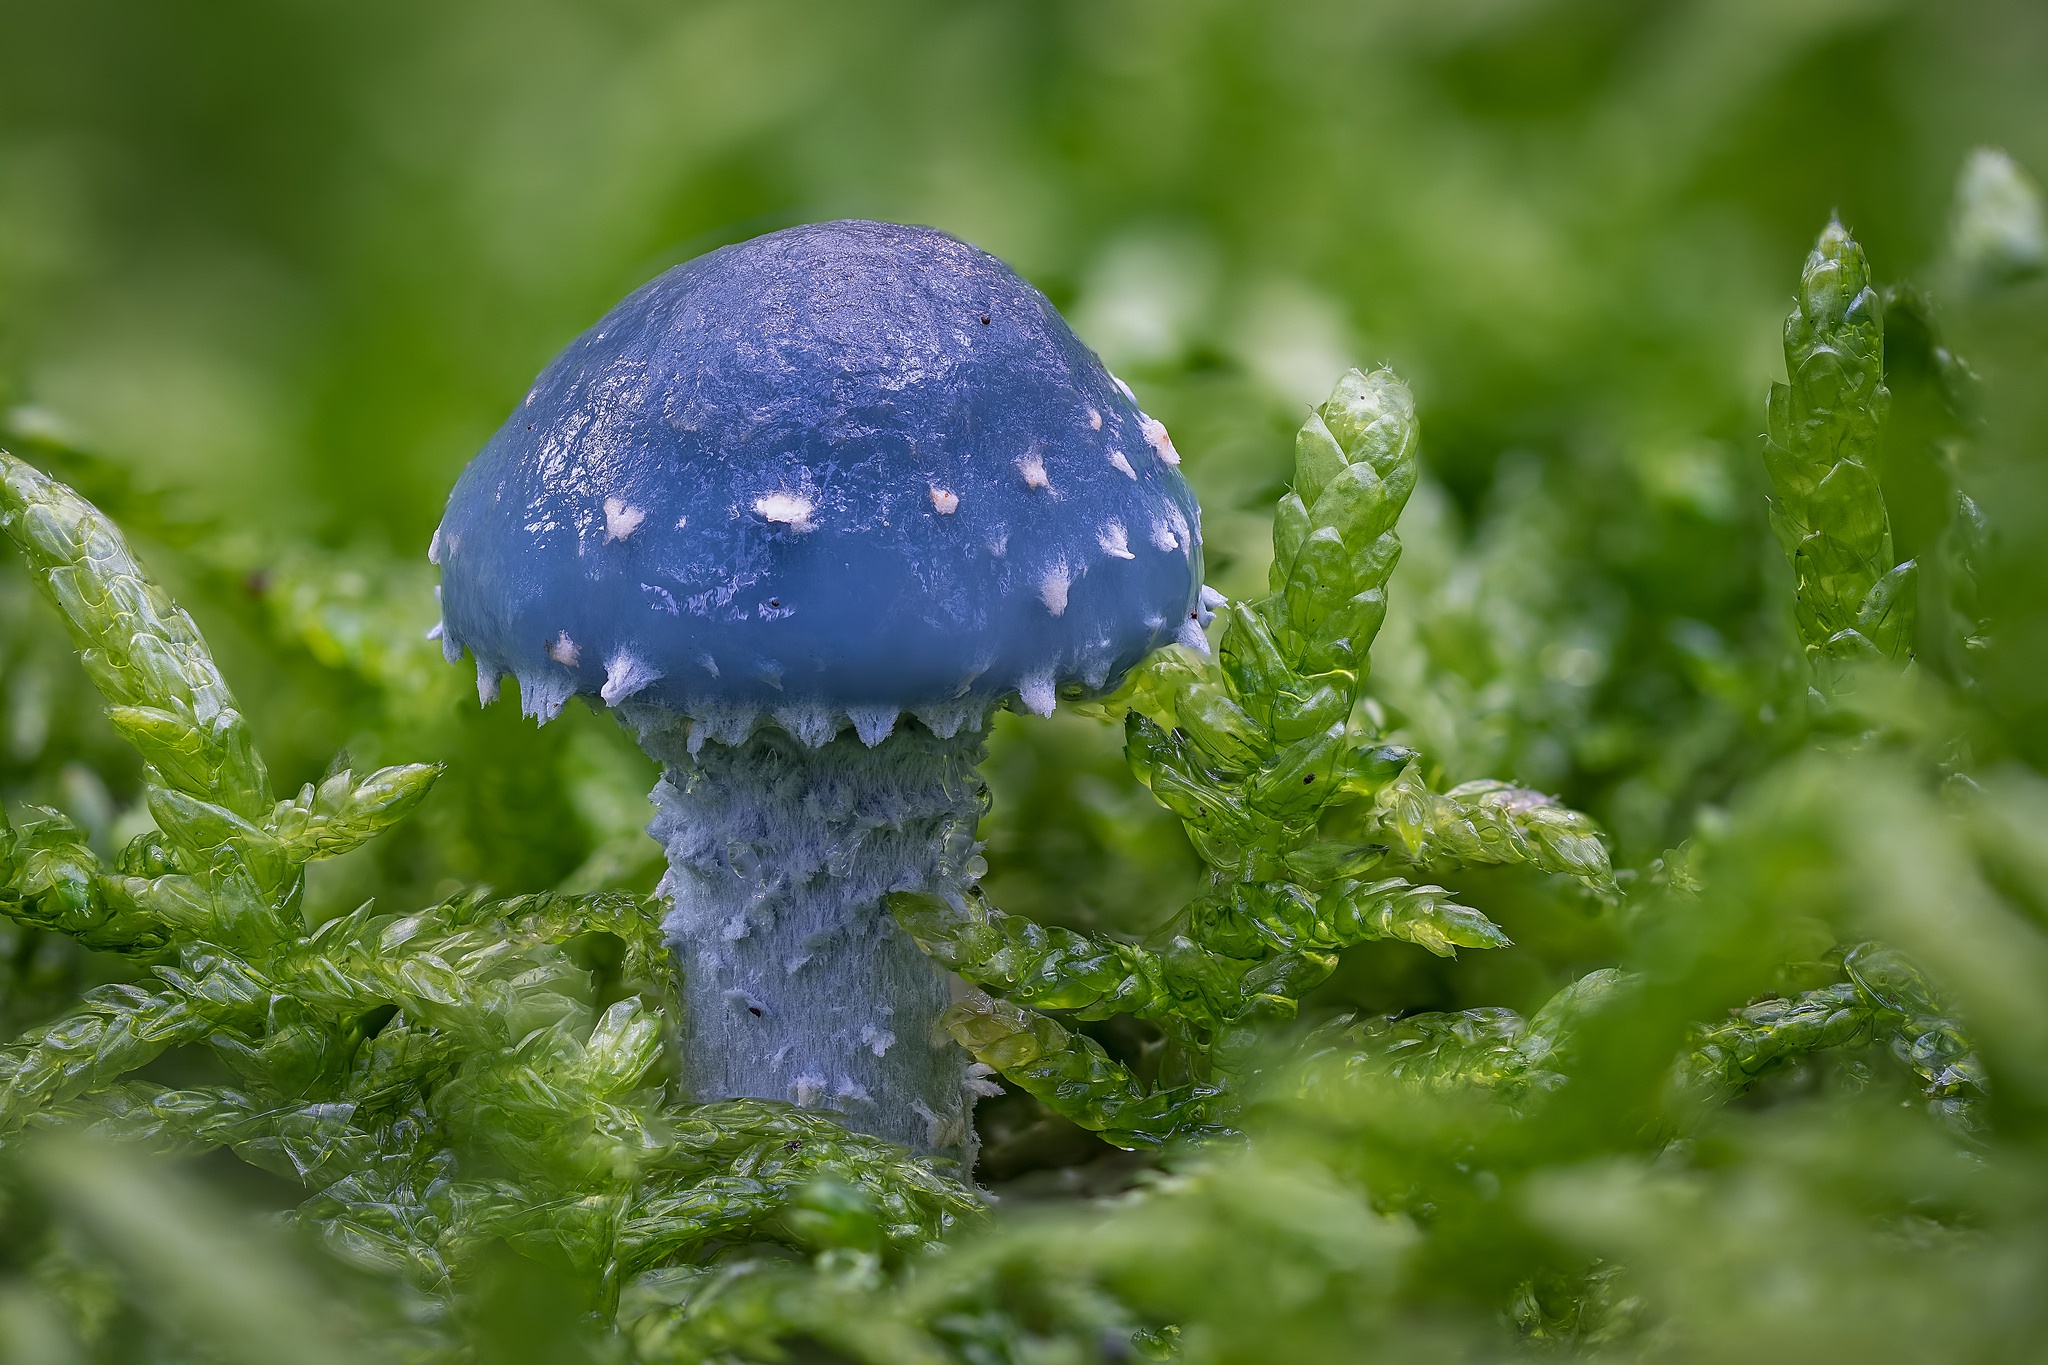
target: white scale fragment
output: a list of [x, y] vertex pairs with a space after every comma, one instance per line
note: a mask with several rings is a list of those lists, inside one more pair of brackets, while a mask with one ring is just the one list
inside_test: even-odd
[[1155, 547], [1163, 552], [1172, 552], [1179, 549], [1180, 545], [1172, 527], [1164, 519], [1154, 521], [1151, 540]]
[[1047, 570], [1039, 585], [1039, 596], [1054, 617], [1062, 616], [1068, 604], [1071, 574], [1065, 561], [1056, 561]]
[[606, 681], [600, 691], [601, 699], [608, 705], [614, 705], [637, 694], [659, 678], [659, 672], [643, 661], [624, 650], [619, 650], [608, 663]]
[[833, 708], [817, 703], [800, 702], [786, 704], [772, 708], [771, 714], [782, 729], [810, 748], [817, 748], [831, 741], [839, 730], [837, 713]]
[[1181, 462], [1163, 423], [1149, 416], [1141, 416], [1141, 432], [1162, 462], [1177, 467]]
[[628, 505], [616, 497], [608, 497], [604, 503], [606, 530], [605, 543], [623, 542], [645, 521], [646, 513], [642, 509]]
[[948, 1126], [921, 1098], [911, 1104], [911, 1110], [925, 1123], [927, 1145], [933, 1147], [939, 1146]]
[[[928, 704], [915, 709], [913, 713], [919, 721], [941, 739], [950, 739], [964, 728], [970, 731], [979, 731], [984, 722], [987, 703], [976, 697], [948, 702]], [[979, 674], [979, 669], [976, 674], [964, 681], [961, 688], [963, 694]]]
[[871, 707], [847, 707], [847, 715], [862, 743], [871, 749], [877, 746], [893, 731], [899, 716], [899, 708], [889, 705]]
[[574, 680], [536, 675], [530, 677], [522, 675], [520, 679], [522, 706], [525, 715], [543, 725], [552, 721], [560, 713], [574, 689]]
[[1050, 717], [1054, 711], [1056, 698], [1052, 676], [1048, 672], [1025, 678], [1020, 684], [1019, 691], [1021, 700], [1030, 711], [1042, 717]]
[[813, 529], [812, 514], [815, 506], [809, 499], [799, 494], [779, 491], [763, 495], [754, 502], [754, 511], [765, 520], [784, 525], [797, 532], [807, 532]]
[[930, 489], [930, 497], [936, 512], [942, 515], [950, 515], [957, 510], [959, 503], [959, 496], [934, 484]]
[[1121, 450], [1112, 449], [1108, 456], [1109, 464], [1134, 482], [1137, 478], [1135, 470]]
[[576, 667], [580, 660], [580, 648], [569, 636], [564, 630], [547, 647], [548, 656], [557, 663], [567, 667]]
[[1016, 461], [1016, 465], [1027, 486], [1037, 489], [1050, 490], [1051, 486], [1040, 452], [1034, 448]]
[[1135, 559], [1135, 555], [1129, 548], [1127, 531], [1121, 522], [1111, 521], [1104, 526], [1098, 536], [1098, 544], [1111, 557], [1127, 560]]

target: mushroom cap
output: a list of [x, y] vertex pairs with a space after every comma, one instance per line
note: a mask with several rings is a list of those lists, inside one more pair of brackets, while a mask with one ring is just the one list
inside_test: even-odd
[[645, 284], [565, 349], [458, 480], [436, 539], [448, 657], [470, 648], [487, 696], [505, 671], [519, 676], [528, 709], [547, 717], [573, 692], [682, 710], [821, 706], [834, 712], [994, 700], [1019, 690], [1035, 710], [1049, 710], [1054, 689], [1103, 689], [1201, 612], [1198, 508], [1167, 438], [1038, 291], [994, 257], [932, 228], [847, 221], [795, 227], [715, 250]]

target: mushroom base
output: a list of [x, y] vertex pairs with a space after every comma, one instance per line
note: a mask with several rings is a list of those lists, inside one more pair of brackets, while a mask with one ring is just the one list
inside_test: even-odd
[[972, 1167], [976, 1144], [971, 1115], [979, 1075], [940, 1024], [952, 981], [893, 920], [883, 900], [893, 890], [956, 890], [980, 871], [975, 831], [985, 792], [976, 768], [986, 749], [978, 729], [943, 738], [907, 718], [873, 748], [848, 731], [815, 748], [766, 725], [735, 744], [703, 743], [690, 752], [690, 723], [675, 712], [627, 706], [623, 717], [664, 769], [650, 832], [666, 849], [669, 867], [659, 892], [671, 905], [663, 925], [682, 968], [682, 1084], [695, 1100], [761, 1097], [835, 1111], [849, 1127]]

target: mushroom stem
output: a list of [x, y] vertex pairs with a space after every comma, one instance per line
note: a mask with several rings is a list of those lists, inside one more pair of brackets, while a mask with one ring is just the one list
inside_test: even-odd
[[873, 748], [848, 731], [815, 748], [777, 728], [763, 726], [735, 745], [702, 742], [691, 753], [689, 720], [663, 708], [626, 706], [621, 715], [665, 773], [651, 795], [657, 811], [649, 831], [666, 849], [669, 867], [659, 892], [671, 905], [663, 924], [682, 971], [682, 1084], [696, 1101], [755, 1096], [836, 1111], [849, 1126], [971, 1168], [976, 1146], [971, 1118], [975, 1082], [967, 1055], [948, 1038], [939, 1018], [950, 1000], [949, 978], [895, 922], [883, 900], [893, 890], [957, 890], [981, 871], [975, 832], [986, 790], [975, 770], [986, 746], [976, 730], [942, 738], [907, 716]]

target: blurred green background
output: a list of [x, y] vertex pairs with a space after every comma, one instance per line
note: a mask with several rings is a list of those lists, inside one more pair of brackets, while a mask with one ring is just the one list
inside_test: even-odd
[[[1995, 142], [2038, 172], [2048, 161], [2048, 9], [2032, 0], [1437, 0], [1433, 3], [536, 3], [82, 3], [0, 7], [0, 397], [10, 442], [66, 473], [129, 525], [214, 638], [286, 787], [317, 777], [343, 748], [357, 765], [446, 758], [453, 772], [402, 837], [321, 871], [316, 909], [488, 882], [503, 890], [653, 884], [655, 847], [638, 833], [653, 771], [604, 718], [577, 711], [538, 734], [503, 705], [487, 714], [421, 635], [435, 617], [424, 547], [454, 476], [555, 351], [637, 283], [705, 249], [799, 221], [858, 215], [936, 224], [1002, 255], [1044, 289], [1172, 430], [1207, 510], [1212, 583], [1234, 595], [1261, 591], [1268, 511], [1287, 473], [1291, 430], [1347, 364], [1392, 362], [1419, 395], [1430, 479], [1411, 509], [1375, 686], [1389, 729], [1421, 746], [1449, 780], [1496, 774], [1558, 793], [1603, 820], [1622, 867], [1641, 867], [1684, 837], [1781, 737], [1767, 678], [1790, 658], [1784, 561], [1768, 536], [1755, 438], [1796, 262], [1832, 209], [1856, 230], [1884, 278], [1913, 278], [1935, 255], [1954, 175], [1970, 146]], [[1010, 908], [1077, 924], [1142, 929], [1184, 898], [1195, 868], [1176, 828], [1125, 775], [1114, 730], [1070, 717], [998, 727], [990, 888]], [[5, 567], [0, 790], [61, 806], [115, 847], [136, 822], [133, 761], [102, 727], [59, 634]], [[1513, 997], [1536, 999], [1590, 949], [1566, 941]]]
[[[1783, 1068], [1696, 1147], [1658, 1148], [1658, 1168], [1698, 1165], [1684, 1198], [1601, 1181], [1592, 1158], [1649, 1142], [1631, 1127], [1693, 1023], [1804, 981], [1840, 926], [1902, 937], [1969, 990], [1971, 961], [2007, 966], [2006, 940], [1957, 924], [1931, 779], [1856, 760], [1794, 800], [1770, 783], [1811, 756], [1789, 570], [1768, 526], [1758, 434], [1800, 259], [1832, 211], [1856, 231], [1882, 281], [1932, 283], [1963, 158], [1989, 144], [2048, 179], [2048, 7], [2039, 0], [1176, 0], [650, 3], [0, 0], [0, 440], [104, 505], [204, 627], [287, 791], [330, 768], [438, 759], [451, 768], [422, 811], [388, 839], [315, 868], [306, 909], [320, 919], [374, 897], [395, 912], [481, 881], [504, 891], [652, 887], [658, 851], [642, 832], [654, 770], [606, 717], [577, 707], [539, 731], [440, 661], [426, 543], [455, 476], [556, 350], [647, 277], [710, 248], [800, 221], [859, 215], [935, 224], [1002, 255], [1047, 292], [1171, 431], [1205, 507], [1211, 582], [1234, 597], [1263, 592], [1269, 520], [1303, 415], [1349, 364], [1392, 363], [1418, 396], [1427, 474], [1399, 527], [1406, 548], [1373, 661], [1376, 720], [1425, 754], [1433, 781], [1510, 777], [1593, 813], [1612, 837], [1622, 905], [1512, 867], [1446, 877], [1517, 940], [1449, 966], [1406, 943], [1353, 952], [1307, 1012], [1535, 1006], [1589, 969], [1626, 961], [1658, 981], [1595, 1039], [1563, 1108], [1525, 1133], [1470, 1104], [1366, 1085], [1271, 1121], [1270, 1167], [1135, 1212], [1142, 1237], [1092, 1223], [1067, 1246], [1176, 1286], [1162, 1318], [1233, 1323], [1257, 1360], [1289, 1329], [1333, 1359], [1353, 1355], [1377, 1302], [1363, 1195], [1447, 1201], [1407, 1273], [1414, 1300], [1497, 1325], [1502, 1302], [1540, 1350], [1581, 1330], [1548, 1320], [1528, 1227], [1592, 1227], [1591, 1320], [1627, 1321], [1636, 1301], [1597, 1302], [1617, 1256], [1696, 1326], [1695, 1360], [1936, 1359], [1935, 1342], [2038, 1338], [2047, 1090], [2010, 1084], [1994, 1142], [1960, 1158], [1864, 1063]], [[990, 897], [1038, 919], [1137, 933], [1188, 899], [1198, 869], [1181, 832], [1125, 771], [1117, 729], [1066, 713], [1049, 722], [1001, 717], [991, 750]], [[11, 556], [0, 556], [0, 800], [61, 807], [109, 854], [145, 825], [136, 757], [108, 728], [60, 629]], [[1985, 677], [1894, 702], [1943, 749], [1941, 779], [2048, 751], [2042, 696], [2040, 399], [2016, 365], [1986, 468], [2010, 537], [1984, 571], [2002, 635]], [[240, 1295], [218, 1315], [231, 1360], [295, 1355], [261, 1310], [320, 1298], [237, 1223], [216, 1237], [174, 1181], [133, 1189], [74, 1152], [0, 1216], [68, 1209], [118, 1254]], [[0, 1023], [11, 1036], [126, 968], [56, 937], [0, 925]], [[1071, 1194], [1098, 1143], [1013, 1095], [982, 1107], [987, 1180]], [[1882, 471], [1900, 558], [1926, 549], [1947, 511], [1924, 453]], [[1526, 1223], [1461, 1164], [1491, 1141], [1494, 1164], [1565, 1211]], [[1724, 860], [1698, 915], [1665, 853], [1694, 837]], [[0, 1349], [24, 1350], [16, 1280], [26, 1238], [0, 1249]], [[304, 1196], [221, 1160], [205, 1181], [275, 1210]], [[54, 1283], [80, 1319], [113, 1313], [114, 1290], [86, 1277]], [[1977, 1019], [1994, 1065], [2039, 1052], [1993, 1014]], [[2000, 892], [2048, 917], [2048, 853]], [[2042, 317], [2038, 284], [1979, 333]], [[199, 1229], [183, 1243], [135, 1238], [134, 1219]], [[478, 1359], [561, 1354], [539, 1335]], [[1388, 1357], [1423, 1359], [1444, 1316]], [[1822, 840], [1807, 808], [1845, 813]]]

